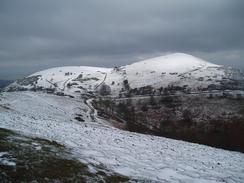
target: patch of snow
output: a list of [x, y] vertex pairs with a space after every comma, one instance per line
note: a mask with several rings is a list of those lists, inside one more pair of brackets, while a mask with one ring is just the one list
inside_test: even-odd
[[16, 163], [12, 161], [9, 157], [9, 153], [7, 152], [0, 152], [0, 165], [9, 166], [16, 166]]

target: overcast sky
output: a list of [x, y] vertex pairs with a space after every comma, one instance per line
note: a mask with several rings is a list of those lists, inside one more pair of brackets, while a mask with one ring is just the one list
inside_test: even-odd
[[166, 53], [181, 52], [190, 54], [218, 64], [228, 65], [244, 69], [244, 0], [38, 0], [0, 0], [0, 78], [5, 79], [13, 79], [31, 74], [33, 72], [55, 66], [80, 65], [99, 66], [109, 67], [117, 65], [123, 65], [143, 59], [162, 55]]

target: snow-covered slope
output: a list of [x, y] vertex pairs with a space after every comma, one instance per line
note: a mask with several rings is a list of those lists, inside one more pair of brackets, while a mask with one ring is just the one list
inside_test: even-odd
[[[70, 149], [75, 156], [82, 162], [87, 163], [91, 171], [95, 171], [92, 167], [94, 165], [108, 169], [141, 182], [203, 182], [207, 183], [212, 182], [244, 182], [244, 154], [236, 152], [227, 151], [206, 146], [164, 138], [147, 135], [138, 134], [120, 130], [109, 126], [96, 123], [91, 121], [89, 109], [82, 100], [36, 92], [13, 92], [11, 93], [4, 93], [0, 98], [0, 128], [5, 128], [24, 133], [26, 135], [53, 140], [61, 144]], [[73, 119], [78, 112], [85, 120], [85, 122], [80, 122]]]
[[[223, 86], [228, 89], [229, 82], [233, 90], [244, 90], [240, 85], [244, 80], [242, 74], [235, 70], [210, 63], [189, 55], [178, 53], [142, 61], [121, 67], [110, 68], [88, 67], [59, 67], [38, 72], [17, 81], [7, 87], [5, 91], [33, 90], [46, 92], [6, 92], [0, 95], [0, 127], [20, 132], [32, 136], [52, 140], [64, 145], [81, 161], [88, 164], [91, 171], [95, 171], [92, 165], [100, 166], [139, 181], [146, 182], [244, 182], [244, 157], [243, 153], [232, 152], [186, 142], [173, 140], [165, 138], [122, 131], [113, 127], [106, 121], [97, 117], [97, 112], [91, 105], [91, 99], [85, 98], [90, 94], [95, 94], [105, 86], [111, 90], [111, 95], [117, 96], [124, 93], [149, 87], [160, 92], [160, 88], [170, 88], [175, 87], [199, 91], [204, 88], [219, 88], [222, 92]], [[53, 95], [48, 93], [55, 93], [59, 95], [67, 95], [71, 97]], [[81, 94], [88, 94], [82, 98]], [[195, 93], [190, 93], [189, 97]]]
[[127, 91], [128, 87], [132, 89], [150, 86], [156, 89], [161, 87], [178, 86], [191, 89], [191, 91], [198, 90], [201, 88], [207, 88], [211, 85], [215, 85], [220, 88], [223, 84], [233, 80], [235, 76], [238, 76], [238, 80], [243, 80], [243, 76], [239, 73], [234, 73], [233, 69], [227, 68], [207, 62], [193, 56], [181, 53], [172, 54], [143, 61], [121, 67], [109, 68], [87, 67], [59, 67], [46, 70], [35, 73], [30, 76], [16, 82], [8, 87], [7, 90], [30, 89], [52, 89], [58, 92], [62, 92], [67, 94], [82, 93], [89, 91], [97, 91], [101, 85], [105, 84], [110, 87], [113, 95], [117, 95], [125, 90], [126, 90], [125, 81], [128, 82]]
[[[214, 74], [218, 77], [223, 77], [224, 73], [220, 66], [207, 62], [187, 54], [179, 53], [174, 54], [155, 58], [139, 62], [126, 66], [126, 71], [129, 82], [132, 88], [138, 87], [142, 84], [143, 86], [148, 85], [156, 86], [158, 87], [163, 86], [163, 87], [167, 86], [171, 84], [175, 84], [181, 81], [181, 85], [187, 84], [191, 85], [193, 80], [194, 81], [200, 77], [213, 77]], [[180, 79], [185, 75], [186, 79]], [[203, 83], [198, 82], [197, 84], [202, 85]]]

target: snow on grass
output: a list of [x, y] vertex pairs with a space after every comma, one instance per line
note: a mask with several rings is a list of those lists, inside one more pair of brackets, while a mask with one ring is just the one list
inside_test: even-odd
[[10, 157], [9, 158], [9, 153], [7, 152], [0, 152], [0, 167], [1, 165], [8, 166], [16, 166], [16, 163], [12, 161]]
[[[38, 72], [31, 75], [33, 77], [40, 76], [35, 84], [27, 86], [21, 86], [28, 89], [35, 87], [54, 88], [57, 90], [71, 95], [78, 92], [82, 93], [96, 90], [98, 86], [104, 83], [111, 87], [112, 95], [118, 95], [123, 87], [123, 81], [127, 79], [131, 88], [138, 88], [150, 85], [156, 88], [165, 87], [169, 85], [182, 86], [186, 85], [193, 89], [200, 87], [206, 87], [210, 84], [217, 84], [226, 74], [225, 69], [221, 66], [210, 63], [190, 55], [179, 53], [173, 54], [146, 60], [122, 67], [114, 68], [107, 68], [75, 66], [53, 68]], [[205, 81], [199, 81], [199, 77], [203, 77]], [[12, 86], [16, 85], [15, 82]]]
[[[126, 71], [129, 83], [132, 88], [143, 86], [150, 85], [158, 87], [162, 86], [165, 87], [171, 84], [179, 85], [181, 86], [186, 84], [193, 87], [197, 87], [192, 82], [196, 82], [198, 77], [204, 76], [208, 76], [212, 77], [213, 73], [209, 73], [209, 68], [214, 69], [214, 74], [222, 73], [222, 71], [217, 72], [216, 68], [220, 68], [220, 66], [207, 62], [193, 56], [181, 53], [178, 53], [159, 57], [146, 60], [139, 62], [126, 66]], [[190, 77], [190, 79], [185, 81], [185, 82], [180, 79], [180, 75], [185, 75], [192, 72], [196, 73], [195, 77]], [[198, 81], [198, 86], [202, 84], [202, 83]]]
[[[206, 146], [154, 136], [146, 135], [124, 131], [90, 121], [90, 117], [86, 118], [86, 122], [78, 122], [73, 119], [74, 113], [73, 109], [83, 108], [83, 109], [89, 108], [82, 101], [47, 94], [26, 92], [21, 92], [17, 93], [4, 93], [1, 101], [0, 106], [7, 105], [10, 109], [0, 108], [0, 127], [9, 129], [21, 132], [31, 136], [35, 136], [56, 141], [71, 149], [72, 153], [80, 159], [80, 161], [90, 164], [101, 165], [120, 174], [136, 179], [163, 182], [244, 182], [244, 154], [213, 148]], [[80, 110], [80, 113], [84, 116], [88, 115], [85, 110]]]
[[[32, 76], [42, 75], [41, 80], [38, 80], [38, 86], [41, 86], [45, 88], [53, 87], [52, 83], [57, 85], [57, 87], [61, 90], [65, 90], [66, 88], [65, 84], [66, 85], [68, 81], [79, 82], [83, 84], [85, 89], [86, 88], [93, 87], [101, 82], [106, 72], [110, 71], [112, 69], [101, 68], [95, 67], [91, 67], [79, 66], [81, 67], [75, 66], [71, 66], [67, 67], [61, 67], [53, 68], [38, 72], [31, 75]], [[76, 79], [80, 76], [81, 76], [80, 79]]]

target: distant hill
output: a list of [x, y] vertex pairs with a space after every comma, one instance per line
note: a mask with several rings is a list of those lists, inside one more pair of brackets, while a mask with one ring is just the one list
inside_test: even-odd
[[82, 66], [78, 67], [61, 67], [53, 68], [38, 72], [22, 79], [18, 80], [8, 87], [7, 91], [26, 90], [54, 90], [54, 91], [72, 95], [76, 93], [98, 92], [105, 84], [109, 90], [107, 94], [111, 96], [136, 95], [152, 94], [170, 91], [180, 91], [184, 93], [197, 93], [205, 91], [235, 91], [233, 90], [244, 91], [244, 74], [237, 70], [213, 64], [190, 55], [179, 53], [173, 54], [145, 60], [121, 67], [108, 68], [92, 67], [86, 67]]
[[8, 80], [0, 80], [0, 88], [2, 88], [8, 85], [14, 81]]

